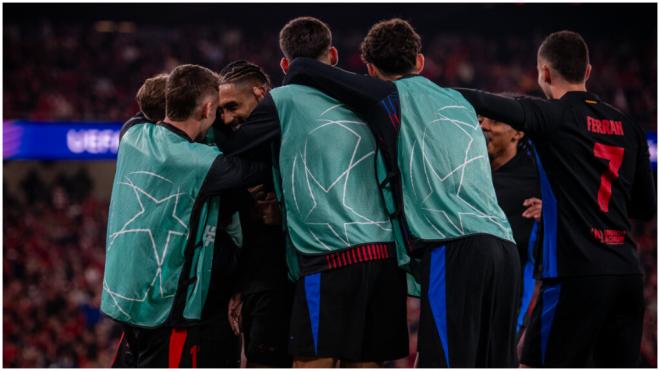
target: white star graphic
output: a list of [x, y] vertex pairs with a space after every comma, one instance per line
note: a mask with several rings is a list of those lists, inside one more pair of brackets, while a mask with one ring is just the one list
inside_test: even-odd
[[[131, 317], [120, 304], [118, 299], [134, 302], [144, 302], [157, 281], [159, 281], [159, 291], [162, 298], [174, 297], [174, 294], [166, 294], [163, 286], [162, 267], [164, 263], [171, 243], [174, 238], [188, 238], [188, 225], [178, 216], [177, 211], [182, 200], [188, 201], [188, 208], [194, 199], [185, 193], [180, 191], [180, 187], [176, 186], [172, 181], [157, 174], [146, 171], [136, 171], [126, 175], [120, 186], [132, 188], [139, 210], [117, 231], [110, 234], [110, 242], [107, 248], [107, 253], [112, 250], [118, 237], [129, 234], [144, 234], [148, 237], [156, 266], [156, 270], [149, 286], [140, 297], [131, 296], [113, 291], [104, 278], [103, 288], [110, 296], [120, 312], [130, 318]], [[176, 188], [176, 192], [161, 198], [158, 198], [136, 184], [133, 178], [138, 178], [143, 176], [156, 178], [169, 184], [172, 189]], [[155, 214], [162, 214], [163, 217], [168, 216], [175, 220], [175, 228], [164, 232], [156, 226], [140, 226], [142, 220]], [[138, 245], [136, 248], [142, 247]]]
[[[489, 161], [484, 155], [468, 157], [474, 143], [474, 139], [468, 130], [473, 131], [480, 130], [479, 122], [467, 122], [449, 117], [442, 111], [449, 110], [466, 110], [466, 106], [454, 105], [442, 107], [435, 112], [438, 118], [430, 122], [430, 124], [425, 126], [420, 142], [413, 141], [409, 162], [409, 176], [413, 195], [419, 199], [421, 203], [425, 203], [435, 192], [430, 183], [437, 181], [443, 183], [449, 179], [457, 184], [455, 191], [455, 197], [464, 204], [467, 208], [449, 213], [445, 210], [440, 210], [428, 207], [422, 207], [423, 210], [443, 215], [450, 225], [460, 233], [464, 235], [463, 217], [468, 216], [487, 219], [499, 227], [508, 237], [512, 231], [504, 225], [500, 217], [487, 214], [461, 197], [461, 190], [463, 186], [465, 171], [468, 166], [479, 161]], [[460, 131], [467, 138], [464, 160], [444, 175], [440, 175], [431, 161], [426, 147], [428, 130], [433, 128], [433, 124], [447, 122]], [[425, 176], [428, 192], [422, 195], [418, 195], [414, 182], [413, 170], [419, 171], [419, 167], [415, 167], [415, 147], [419, 147], [422, 157], [422, 168]], [[425, 217], [430, 226], [438, 233], [440, 231]], [[441, 237], [446, 237], [441, 232]]]

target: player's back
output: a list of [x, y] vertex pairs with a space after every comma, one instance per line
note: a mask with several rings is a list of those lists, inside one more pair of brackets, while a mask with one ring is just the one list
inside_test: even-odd
[[397, 146], [397, 156], [401, 173], [404, 212], [412, 235], [427, 242], [449, 240], [477, 234], [488, 234], [505, 240], [514, 241], [511, 229], [504, 213], [498, 204], [493, 186], [485, 139], [472, 106], [456, 91], [441, 87], [422, 76], [409, 76], [395, 81], [401, 108], [401, 122]]
[[391, 226], [384, 203], [378, 191], [378, 184], [375, 172], [377, 159], [375, 139], [366, 124], [340, 102], [313, 88], [294, 84], [274, 89], [271, 93], [276, 106], [280, 122], [282, 135], [279, 162], [282, 179], [282, 190], [286, 207], [287, 224], [292, 242], [299, 251], [305, 254], [324, 254], [367, 243], [381, 242], [388, 243], [393, 241]]
[[543, 130], [532, 133], [539, 155], [540, 171], [543, 200], [544, 230], [551, 235], [544, 244], [543, 277], [607, 274], [630, 274], [641, 273], [634, 243], [629, 235], [630, 227], [629, 216], [638, 208], [636, 199], [642, 194], [635, 194], [635, 188], [644, 184], [638, 178], [649, 174], [648, 153], [642, 130], [625, 115], [599, 99], [596, 95], [585, 92], [569, 92], [559, 100], [547, 102], [539, 105], [526, 104], [526, 115], [552, 116], [544, 118]]

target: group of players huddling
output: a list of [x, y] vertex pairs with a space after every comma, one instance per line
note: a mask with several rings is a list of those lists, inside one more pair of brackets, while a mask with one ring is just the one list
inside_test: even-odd
[[[260, 67], [246, 61], [233, 61], [217, 74], [201, 66], [188, 64], [146, 80], [137, 95], [141, 111], [122, 127], [109, 214], [102, 311], [124, 326], [114, 367], [239, 367], [242, 348], [249, 367], [377, 367], [408, 355], [407, 295], [419, 296], [418, 367], [635, 367], [639, 354], [644, 306], [642, 273], [628, 218], [650, 220], [656, 213], [655, 189], [644, 132], [625, 115], [585, 89], [591, 71], [587, 45], [579, 34], [567, 30], [548, 35], [537, 51], [538, 84], [548, 99], [489, 94], [478, 90], [444, 88], [420, 75], [424, 67], [421, 39], [408, 22], [396, 18], [373, 24], [360, 46], [368, 77], [334, 67], [339, 59], [328, 26], [314, 17], [299, 17], [288, 22], [279, 33], [284, 84], [272, 90], [270, 80]], [[535, 286], [539, 287], [535, 306], [529, 309]]]

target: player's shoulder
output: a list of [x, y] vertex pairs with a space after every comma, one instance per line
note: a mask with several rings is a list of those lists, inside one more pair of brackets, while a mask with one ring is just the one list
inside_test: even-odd
[[605, 101], [599, 99], [598, 103], [602, 105], [602, 107], [610, 112], [613, 117], [618, 117], [625, 120], [630, 121], [632, 121], [632, 119], [629, 115], [618, 108], [612, 105]]
[[133, 116], [126, 121], [122, 126], [120, 130], [120, 141], [122, 137], [123, 138], [127, 131], [132, 128], [142, 124], [153, 124], [153, 122], [148, 119], [142, 112], [138, 112]]
[[278, 97], [284, 95], [289, 95], [298, 93], [304, 91], [311, 91], [316, 89], [305, 85], [292, 83], [291, 84], [283, 85], [275, 88], [270, 91], [271, 96]]
[[638, 135], [643, 135], [644, 131], [643, 130], [637, 121], [633, 119], [631, 115], [618, 108], [611, 104], [602, 100], [598, 100], [598, 102], [607, 113], [607, 117], [613, 120], [620, 121], [626, 130], [632, 130]]

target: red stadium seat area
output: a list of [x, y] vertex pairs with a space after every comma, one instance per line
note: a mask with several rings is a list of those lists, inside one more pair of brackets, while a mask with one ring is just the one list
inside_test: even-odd
[[3, 367], [105, 367], [110, 364], [119, 332], [113, 321], [102, 316], [99, 310], [104, 259], [105, 231], [108, 203], [95, 198], [87, 191], [81, 190], [80, 185], [91, 184], [83, 172], [77, 177], [60, 177], [52, 184], [43, 183], [35, 172], [22, 181], [25, 193], [16, 197], [5, 190], [3, 197], [4, 207], [3, 231], [4, 235], [3, 285]]

